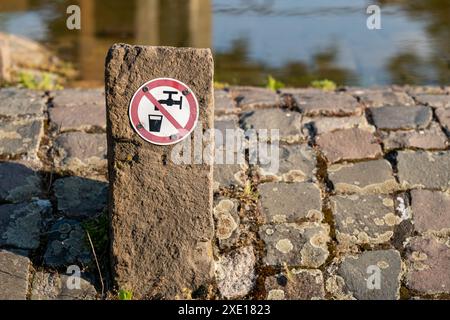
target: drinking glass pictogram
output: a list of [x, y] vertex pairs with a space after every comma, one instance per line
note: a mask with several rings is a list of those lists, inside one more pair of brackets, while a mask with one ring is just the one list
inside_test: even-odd
[[160, 132], [163, 116], [159, 115], [149, 115], [149, 131], [152, 132]]

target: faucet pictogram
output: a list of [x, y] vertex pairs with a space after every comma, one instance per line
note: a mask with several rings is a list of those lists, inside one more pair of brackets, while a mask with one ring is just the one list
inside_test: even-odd
[[[159, 103], [167, 106], [171, 106], [178, 105], [180, 110], [182, 110], [182, 106], [183, 96], [180, 97], [180, 100], [174, 100], [172, 96], [178, 94], [178, 92], [176, 91], [163, 91], [163, 93], [168, 95], [168, 97], [169, 98], [165, 99], [158, 100]], [[159, 110], [158, 109], [155, 105], [155, 110]]]

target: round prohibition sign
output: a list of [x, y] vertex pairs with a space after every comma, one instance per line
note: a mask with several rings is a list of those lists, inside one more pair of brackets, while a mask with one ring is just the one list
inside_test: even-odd
[[199, 113], [199, 109], [198, 102], [193, 91], [185, 84], [175, 79], [167, 78], [158, 78], [145, 83], [136, 91], [131, 100], [129, 108], [129, 116], [132, 127], [138, 133], [140, 137], [149, 142], [158, 145], [169, 145], [177, 143], [187, 138], [197, 125]]

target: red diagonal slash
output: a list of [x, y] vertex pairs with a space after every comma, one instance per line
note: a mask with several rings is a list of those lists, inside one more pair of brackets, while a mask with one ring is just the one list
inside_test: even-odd
[[176, 129], [180, 131], [182, 129], [184, 129], [177, 121], [153, 96], [149, 91], [145, 91], [144, 94], [150, 101], [151, 103], [155, 105], [158, 109], [167, 119]]

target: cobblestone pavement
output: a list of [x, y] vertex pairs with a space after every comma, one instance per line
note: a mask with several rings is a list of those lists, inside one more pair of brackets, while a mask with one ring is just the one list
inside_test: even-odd
[[[215, 92], [216, 128], [280, 129], [280, 168], [277, 173], [259, 164], [216, 165], [214, 173], [215, 187], [214, 217], [216, 230], [214, 253], [216, 261], [216, 281], [212, 286], [187, 294], [194, 298], [295, 299], [450, 299], [450, 87], [413, 87], [347, 88], [332, 93], [309, 89], [284, 89], [279, 92], [249, 87], [233, 87]], [[98, 89], [83, 90], [73, 89], [46, 93], [15, 89], [0, 89], [0, 299], [91, 299], [114, 296], [108, 270], [106, 137], [104, 94]], [[71, 265], [81, 266], [82, 279], [80, 289], [69, 291], [67, 267]], [[101, 282], [95, 258], [100, 262]], [[94, 256], [88, 236], [95, 248]]]

